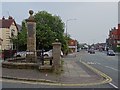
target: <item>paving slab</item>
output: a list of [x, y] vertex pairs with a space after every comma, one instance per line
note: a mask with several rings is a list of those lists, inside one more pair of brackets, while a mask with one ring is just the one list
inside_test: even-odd
[[89, 83], [102, 81], [102, 77], [101, 77], [93, 72], [92, 72], [89, 70], [84, 69], [83, 65], [81, 65], [83, 64], [79, 62], [79, 65], [76, 59], [76, 55], [74, 53], [74, 58], [71, 54], [70, 57], [67, 58], [63, 58], [64, 62], [63, 68], [63, 72], [61, 74], [57, 74], [49, 72], [42, 72], [36, 69], [14, 69], [2, 68], [2, 76], [5, 77], [14, 77], [21, 78], [36, 79], [36, 80], [41, 79], [54, 81], [62, 83], [72, 84]]

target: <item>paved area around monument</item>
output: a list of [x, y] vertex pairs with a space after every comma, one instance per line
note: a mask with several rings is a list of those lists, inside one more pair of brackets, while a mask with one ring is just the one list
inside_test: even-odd
[[21, 78], [27, 80], [27, 79], [30, 80], [43, 80], [43, 81], [47, 80], [53, 82], [65, 84], [83, 84], [98, 83], [103, 81], [103, 78], [95, 73], [93, 72], [82, 64], [78, 59], [79, 58], [75, 55], [77, 54], [73, 54], [69, 55], [67, 57], [63, 58], [64, 62], [63, 68], [63, 72], [61, 74], [57, 74], [49, 72], [40, 72], [39, 70], [33, 69], [34, 70], [28, 69], [14, 69], [2, 68], [2, 77], [8, 77], [13, 78], [11, 77], [16, 78]]

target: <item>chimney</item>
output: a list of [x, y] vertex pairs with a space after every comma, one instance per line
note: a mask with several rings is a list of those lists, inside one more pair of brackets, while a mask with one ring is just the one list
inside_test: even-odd
[[5, 20], [5, 17], [3, 16], [2, 20]]
[[114, 27], [114, 30], [116, 30], [116, 27]]
[[13, 19], [10, 15], [8, 18], [9, 19]]
[[118, 24], [118, 28], [120, 28], [120, 24]]

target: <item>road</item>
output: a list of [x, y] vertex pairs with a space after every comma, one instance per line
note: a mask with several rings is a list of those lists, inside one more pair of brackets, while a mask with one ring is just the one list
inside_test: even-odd
[[118, 56], [117, 55], [115, 56], [107, 56], [105, 52], [101, 52], [97, 51], [96, 52], [95, 54], [90, 54], [86, 51], [83, 51], [80, 59], [93, 67], [99, 70], [100, 71], [101, 71], [106, 74], [112, 78], [112, 82], [110, 83], [109, 84], [115, 88], [119, 87], [118, 86], [118, 73], [120, 72], [118, 68], [119, 68], [120, 68], [120, 66], [118, 67]]
[[[90, 54], [86, 51], [81, 51], [77, 53], [76, 56], [76, 62], [79, 64], [80, 61], [83, 61], [102, 72], [106, 74], [112, 78], [112, 82], [108, 84], [94, 86], [78, 87], [80, 86], [75, 87], [71, 86], [73, 87], [69, 87], [70, 88], [117, 88], [118, 86], [118, 72], [120, 72], [118, 69], [118, 56], [107, 56], [105, 52], [98, 52], [97, 50], [95, 54]], [[46, 85], [35, 83], [28, 83], [16, 81], [3, 80], [2, 83], [3, 88], [14, 88], [12, 87], [17, 88], [68, 88], [68, 87], [66, 86], [52, 86]], [[71, 58], [75, 58], [74, 57], [71, 56]], [[93, 90], [95, 89], [91, 89]]]

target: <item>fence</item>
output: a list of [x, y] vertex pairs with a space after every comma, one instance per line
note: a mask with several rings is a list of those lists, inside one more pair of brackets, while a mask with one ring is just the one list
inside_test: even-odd
[[44, 54], [44, 50], [37, 50], [37, 54], [36, 52], [37, 56], [37, 61], [41, 62], [42, 65], [44, 65], [46, 61], [49, 62], [49, 65], [52, 65], [52, 59], [54, 58], [50, 57], [45, 57]]

